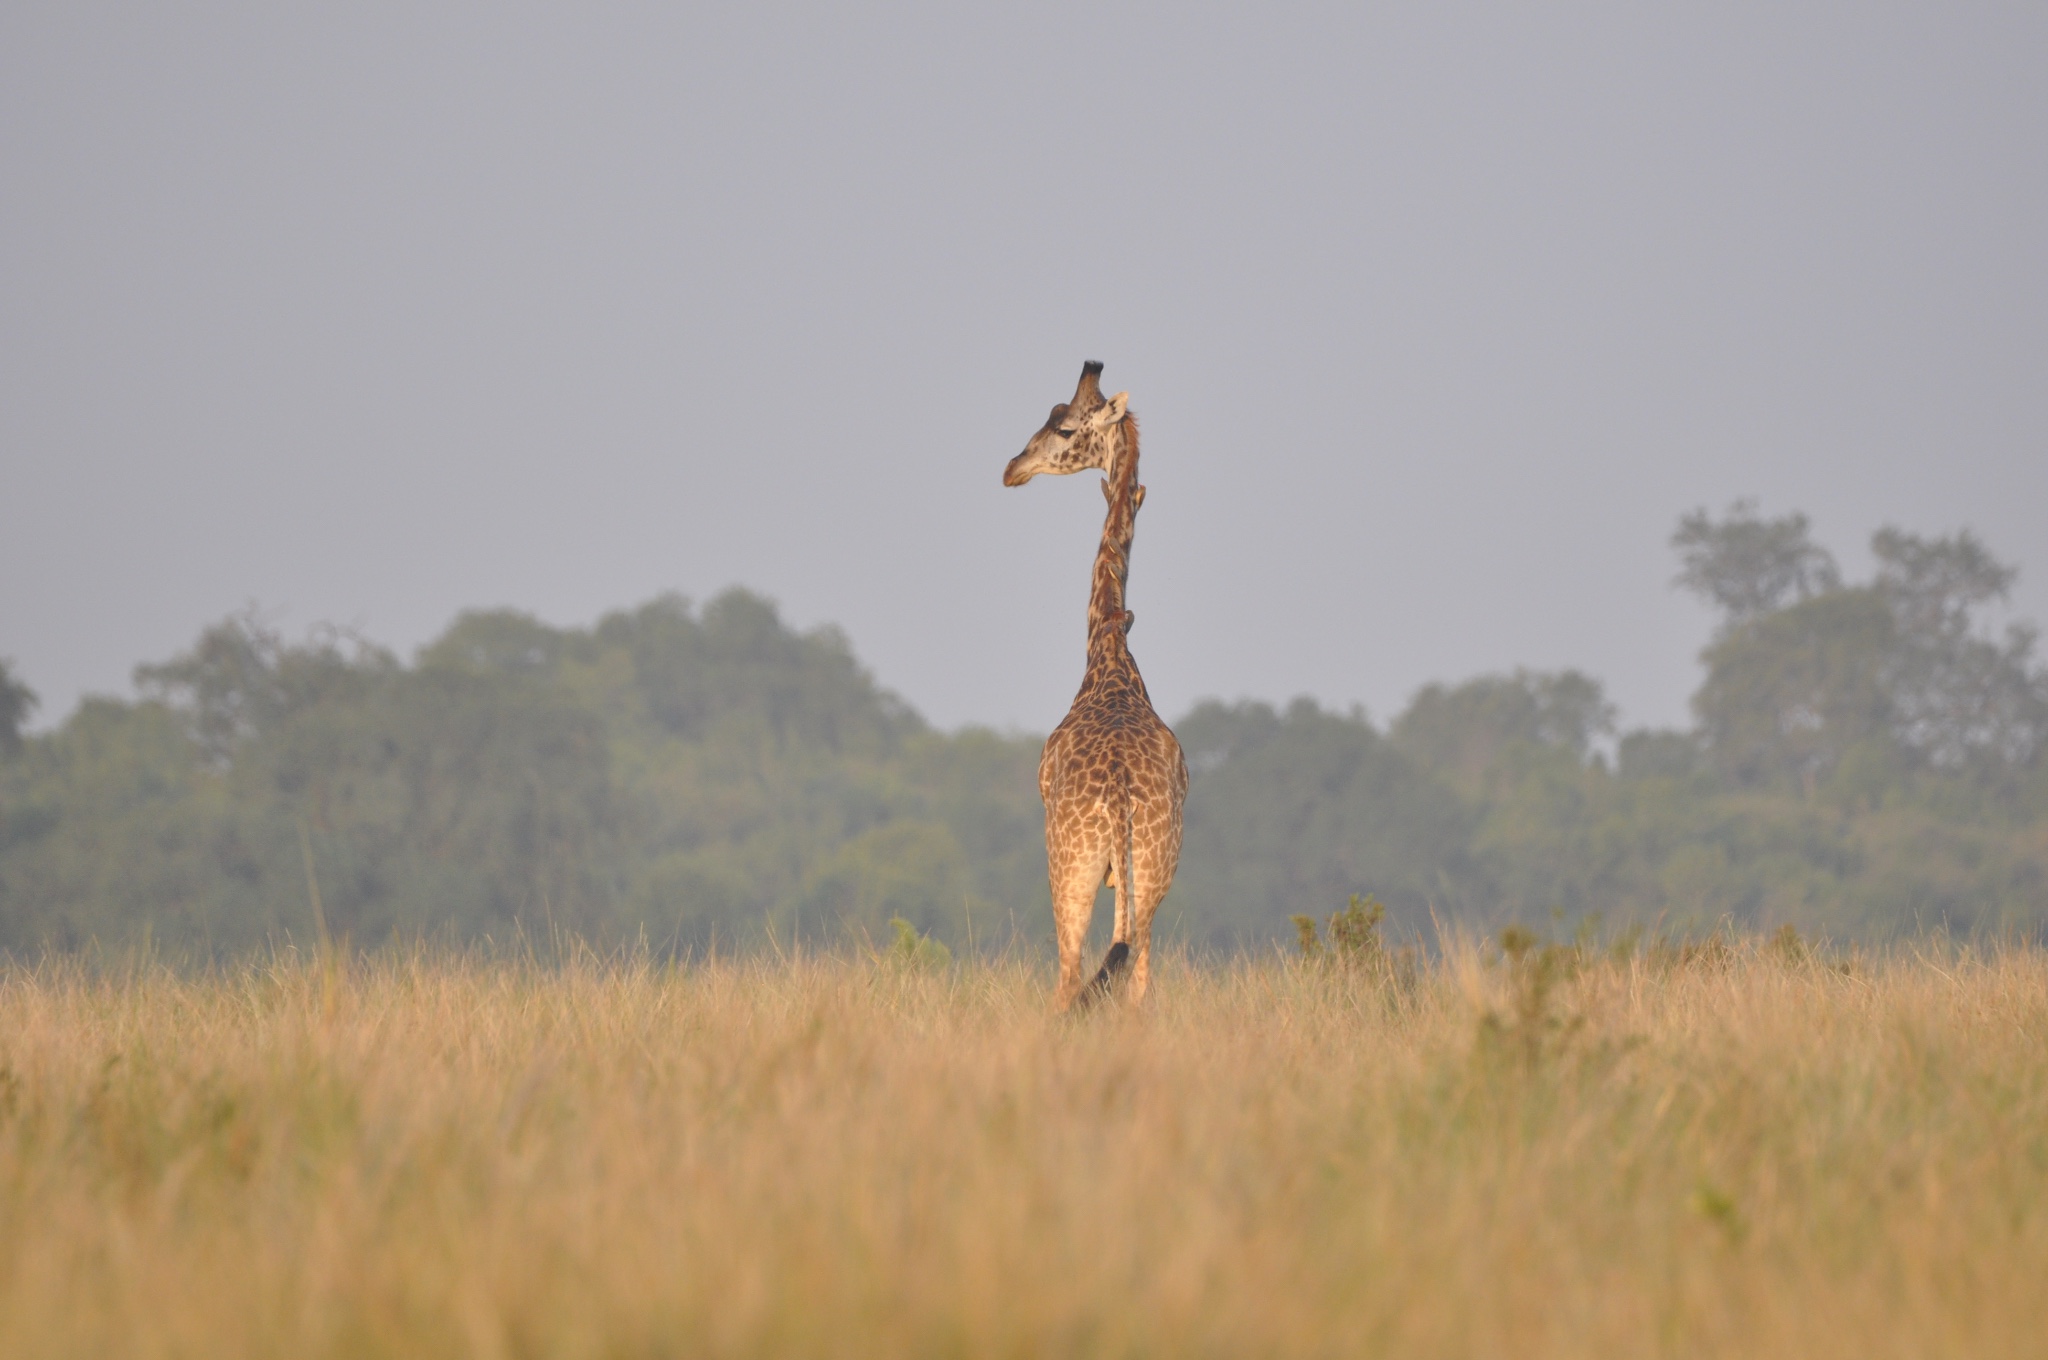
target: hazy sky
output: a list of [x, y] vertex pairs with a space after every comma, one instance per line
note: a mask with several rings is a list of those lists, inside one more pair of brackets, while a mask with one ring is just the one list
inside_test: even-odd
[[159, 6], [149, 13], [26, 1], [0, 9], [0, 648], [45, 697], [45, 724], [252, 601], [290, 632], [335, 620], [408, 652], [466, 607], [509, 605], [572, 624], [673, 588], [700, 600], [735, 582], [771, 595], [796, 624], [838, 623], [878, 677], [939, 723], [1049, 728], [1079, 682], [1088, 567], [1103, 505], [1089, 477], [1001, 488], [999, 471], [1093, 357], [1143, 420], [1145, 502], [1131, 579], [1135, 654], [1169, 718], [1202, 696], [1315, 697], [1388, 718], [1422, 682], [1520, 666], [1579, 666], [1606, 682], [1629, 723], [1683, 722], [1709, 617], [1669, 586], [1676, 516], [1742, 495], [1805, 511], [1854, 576], [1880, 523], [1931, 533], [1970, 525], [2023, 571], [2013, 613], [2048, 623], [2048, 6], [1035, 6], [1011, 19], [967, 7], [342, 6]]

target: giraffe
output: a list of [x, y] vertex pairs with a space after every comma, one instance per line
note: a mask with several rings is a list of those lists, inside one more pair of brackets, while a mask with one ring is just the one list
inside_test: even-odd
[[[1045, 809], [1048, 870], [1060, 964], [1057, 1006], [1062, 1011], [1105, 995], [1128, 964], [1130, 999], [1142, 999], [1149, 979], [1149, 947], [1154, 913], [1173, 880], [1181, 844], [1188, 773], [1179, 742], [1154, 711], [1126, 638], [1135, 617], [1123, 605], [1135, 520], [1146, 491], [1138, 482], [1139, 435], [1125, 392], [1104, 399], [1099, 384], [1102, 363], [1088, 361], [1072, 400], [1053, 407], [1048, 420], [1004, 471], [1004, 485], [1019, 486], [1039, 474], [1063, 475], [1094, 467], [1106, 473], [1102, 488], [1108, 507], [1092, 574], [1085, 675], [1071, 709], [1046, 742], [1038, 774]], [[1116, 889], [1114, 941], [1092, 982], [1084, 988], [1081, 953], [1098, 887], [1106, 881]]]

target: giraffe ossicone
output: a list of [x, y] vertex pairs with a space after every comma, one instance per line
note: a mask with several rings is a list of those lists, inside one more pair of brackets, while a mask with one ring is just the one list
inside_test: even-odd
[[[1048, 869], [1060, 963], [1057, 1005], [1063, 1010], [1103, 995], [1123, 980], [1133, 1001], [1148, 988], [1151, 932], [1155, 914], [1174, 877], [1182, 838], [1188, 771], [1177, 738], [1154, 711], [1126, 639], [1135, 617], [1123, 604], [1136, 517], [1145, 495], [1138, 476], [1139, 437], [1126, 392], [1105, 399], [1100, 390], [1101, 362], [1086, 362], [1073, 399], [1054, 406], [1046, 422], [1004, 470], [1005, 486], [1020, 486], [1034, 477], [1100, 469], [1108, 507], [1092, 573], [1085, 675], [1070, 711], [1046, 742], [1038, 775], [1045, 808]], [[1083, 985], [1082, 952], [1097, 889], [1106, 882], [1116, 888], [1114, 941], [1092, 982]]]

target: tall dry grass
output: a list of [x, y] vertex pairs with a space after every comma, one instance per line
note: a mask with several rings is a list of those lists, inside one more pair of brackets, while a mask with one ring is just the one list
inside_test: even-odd
[[1729, 949], [1617, 959], [1532, 950], [1505, 962], [1468, 942], [1406, 981], [1385, 970], [1271, 962], [1163, 969], [1146, 1009], [1057, 1022], [1046, 1014], [1046, 978], [1021, 963], [944, 969], [830, 959], [685, 967], [393, 957], [327, 967], [289, 962], [196, 978], [147, 968], [109, 977], [54, 963], [0, 974], [0, 1354], [193, 1356], [1124, 1355], [2041, 1355], [2048, 1341], [2048, 955], [2030, 948], [1903, 953], [1842, 969], [1754, 941]]

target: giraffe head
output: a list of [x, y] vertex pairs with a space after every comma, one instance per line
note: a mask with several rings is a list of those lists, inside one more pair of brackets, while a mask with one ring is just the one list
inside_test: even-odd
[[1016, 487], [1041, 474], [1065, 475], [1091, 468], [1109, 471], [1122, 443], [1116, 429], [1127, 418], [1127, 392], [1104, 399], [1098, 381], [1103, 365], [1097, 361], [1087, 361], [1072, 401], [1054, 406], [1044, 426], [1032, 436], [1024, 451], [1006, 465], [1004, 485]]

